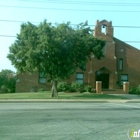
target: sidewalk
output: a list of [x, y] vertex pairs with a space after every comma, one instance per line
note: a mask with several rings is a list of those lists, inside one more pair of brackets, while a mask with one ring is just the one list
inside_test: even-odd
[[111, 95], [124, 97], [132, 100], [140, 100], [140, 96], [132, 94], [109, 94]]
[[55, 102], [53, 103], [60, 102], [85, 102], [100, 103], [114, 103], [112, 102], [118, 103], [116, 102], [123, 103], [135, 103], [133, 102], [138, 103], [140, 103], [140, 99], [83, 99], [85, 100], [81, 99], [2, 99], [1, 98], [0, 103], [25, 103], [23, 102], [27, 103], [25, 102], [34, 103], [51, 103]]

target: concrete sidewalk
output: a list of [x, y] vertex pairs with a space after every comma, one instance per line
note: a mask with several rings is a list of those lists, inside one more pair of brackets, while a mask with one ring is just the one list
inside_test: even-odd
[[139, 95], [129, 94], [109, 94], [111, 95], [123, 97], [130, 99], [140, 99], [140, 96]]
[[0, 103], [20, 103], [18, 102], [22, 103], [21, 102], [25, 103], [23, 102], [27, 103], [26, 102], [30, 103], [34, 103], [34, 102], [38, 103], [42, 102], [47, 103], [52, 102], [56, 103], [54, 102], [85, 102], [100, 103], [114, 103], [112, 102], [118, 103], [116, 102], [123, 103], [135, 103], [133, 102], [137, 103], [136, 102], [140, 103], [140, 99], [84, 99], [86, 100], [82, 99], [84, 100], [80, 99], [2, 99], [1, 101], [0, 99]]

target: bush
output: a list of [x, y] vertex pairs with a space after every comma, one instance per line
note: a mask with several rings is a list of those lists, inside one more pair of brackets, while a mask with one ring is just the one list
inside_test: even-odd
[[2, 85], [0, 90], [2, 94], [3, 93], [8, 93], [8, 88], [4, 85]]
[[70, 92], [84, 92], [84, 88], [83, 84], [76, 82], [72, 82], [71, 86], [70, 87]]
[[58, 93], [59, 92], [61, 92], [69, 90], [69, 85], [65, 82], [59, 82], [57, 86]]
[[0, 93], [11, 93], [15, 92], [16, 81], [17, 79], [15, 72], [14, 72], [10, 70], [4, 69], [6, 70], [2, 70], [0, 73]]
[[92, 86], [85, 86], [85, 88], [84, 88], [86, 92], [91, 92], [92, 88]]
[[138, 87], [134, 88], [130, 88], [129, 93], [130, 94], [139, 94], [140, 96], [140, 84]]
[[43, 88], [39, 88], [38, 91], [39, 92], [45, 91], [44, 90]]
[[96, 93], [96, 89], [92, 88], [91, 91], [91, 93]]

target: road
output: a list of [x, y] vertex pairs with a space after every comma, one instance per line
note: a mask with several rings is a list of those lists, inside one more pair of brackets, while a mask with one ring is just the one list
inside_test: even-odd
[[140, 130], [140, 103], [102, 103], [82, 102], [78, 103], [74, 102], [75, 103], [58, 102], [60, 103], [54, 102], [55, 103], [49, 102], [51, 103], [0, 103], [0, 140], [128, 140], [127, 135], [127, 131], [132, 128], [136, 130]]

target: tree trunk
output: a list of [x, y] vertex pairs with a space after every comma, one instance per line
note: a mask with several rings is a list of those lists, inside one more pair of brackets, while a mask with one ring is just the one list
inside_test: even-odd
[[58, 81], [54, 80], [52, 82], [52, 97], [58, 97], [57, 86], [57, 82]]

